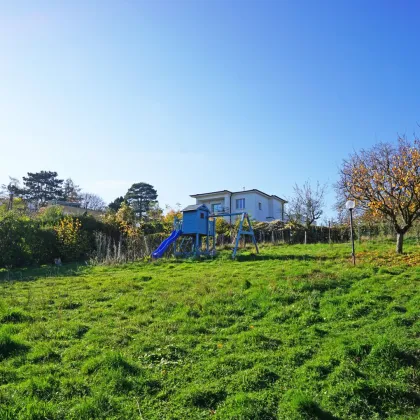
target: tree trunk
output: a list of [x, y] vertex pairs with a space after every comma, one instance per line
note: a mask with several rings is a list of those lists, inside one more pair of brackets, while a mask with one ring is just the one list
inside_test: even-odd
[[403, 243], [404, 233], [397, 233], [397, 237], [396, 250], [397, 253], [402, 254], [403, 252]]

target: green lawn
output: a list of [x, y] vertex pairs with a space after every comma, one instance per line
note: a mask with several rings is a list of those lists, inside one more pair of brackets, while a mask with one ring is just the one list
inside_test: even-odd
[[359, 258], [357, 267], [350, 266], [349, 245], [322, 245], [262, 247], [260, 257], [246, 251], [234, 262], [226, 250], [213, 261], [164, 261], [109, 267], [62, 267], [59, 271], [49, 268], [17, 272], [0, 272], [0, 314], [0, 419], [277, 419], [420, 419], [420, 339], [420, 246], [413, 244], [406, 246], [407, 255], [394, 257], [394, 243], [358, 245]]

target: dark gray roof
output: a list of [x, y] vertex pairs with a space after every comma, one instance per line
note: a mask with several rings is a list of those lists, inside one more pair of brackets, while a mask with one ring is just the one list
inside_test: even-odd
[[203, 196], [216, 194], [223, 193], [228, 193], [232, 195], [235, 194], [246, 193], [253, 192], [257, 192], [267, 197], [272, 198], [276, 198], [286, 203], [288, 202], [284, 199], [276, 195], [270, 195], [265, 193], [260, 190], [256, 189], [251, 189], [247, 190], [232, 192], [228, 190], [215, 191], [213, 192], [198, 194], [190, 195], [190, 197], [195, 198]]
[[232, 192], [228, 190], [223, 190], [219, 191], [216, 191], [207, 193], [203, 193], [190, 195], [190, 197], [195, 198], [198, 196], [209, 195], [221, 193], [231, 193], [232, 195]]
[[202, 204], [196, 204], [194, 205], [190, 205], [183, 209], [182, 212], [195, 211], [199, 209], [200, 209], [204, 210], [209, 211], [208, 207], [206, 205]]

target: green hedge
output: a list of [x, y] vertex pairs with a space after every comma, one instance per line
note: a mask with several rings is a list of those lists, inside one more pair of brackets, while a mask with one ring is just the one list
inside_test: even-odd
[[73, 220], [78, 219], [81, 223], [81, 234], [83, 238], [83, 243], [76, 251], [73, 249], [66, 250], [59, 241], [54, 227], [64, 218], [64, 214], [59, 217], [55, 214], [53, 220], [49, 220], [44, 217], [35, 218], [31, 218], [18, 212], [11, 211], [0, 213], [0, 268], [29, 266], [29, 265], [52, 264], [55, 258], [61, 258], [63, 262], [67, 262], [79, 260], [87, 257], [95, 250], [95, 239], [94, 232], [101, 231], [111, 238], [118, 239], [120, 234], [117, 228], [96, 219], [91, 216], [65, 216]]

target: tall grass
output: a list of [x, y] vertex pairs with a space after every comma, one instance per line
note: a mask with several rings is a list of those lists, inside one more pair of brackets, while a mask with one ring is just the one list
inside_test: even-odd
[[[419, 275], [420, 257], [418, 244], [411, 240], [404, 255], [395, 256], [391, 243], [362, 243], [357, 249], [357, 265], [353, 268], [348, 245], [261, 246], [260, 256], [245, 248], [234, 262], [228, 250], [220, 252], [217, 258], [200, 262], [193, 260], [141, 262], [110, 266], [100, 265], [67, 272], [63, 265], [63, 275], [47, 276], [48, 267], [26, 272], [22, 281], [0, 281], [0, 419], [197, 419], [352, 419], [418, 419], [420, 403], [418, 338], [420, 333]], [[118, 255], [118, 245], [102, 241], [103, 259], [124, 255], [124, 242]]]
[[165, 234], [141, 235], [133, 237], [126, 237], [120, 236], [119, 240], [115, 240], [102, 232], [94, 232], [95, 244], [95, 248], [88, 262], [92, 265], [96, 265], [101, 264], [105, 265], [120, 264], [142, 260], [149, 258], [152, 252], [165, 238]]

